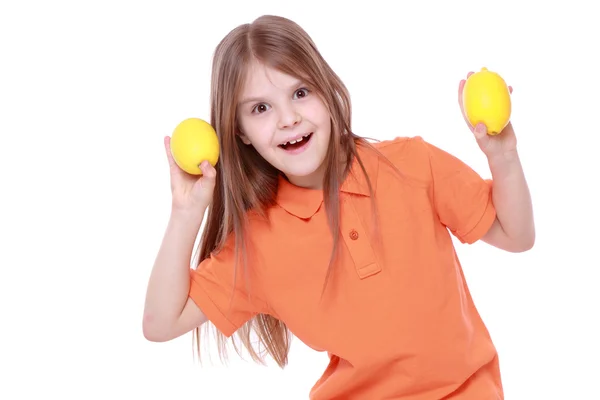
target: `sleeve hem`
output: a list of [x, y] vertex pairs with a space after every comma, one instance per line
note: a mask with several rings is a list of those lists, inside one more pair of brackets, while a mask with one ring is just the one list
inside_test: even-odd
[[472, 229], [458, 237], [461, 242], [468, 244], [473, 244], [484, 236], [488, 231], [491, 227], [496, 218], [496, 212], [492, 200], [491, 193], [490, 193], [488, 201], [484, 211], [481, 217]]
[[[238, 328], [228, 319], [225, 316], [202, 287], [192, 277], [191, 275], [190, 284], [189, 296], [200, 309], [210, 322], [214, 324], [217, 329], [227, 337], [230, 337]], [[193, 274], [194, 270], [190, 270], [191, 274]]]

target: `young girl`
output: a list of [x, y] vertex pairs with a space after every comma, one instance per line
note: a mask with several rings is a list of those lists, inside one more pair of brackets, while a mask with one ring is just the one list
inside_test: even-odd
[[[469, 400], [504, 399], [496, 350], [471, 298], [449, 233], [467, 244], [480, 240], [513, 253], [530, 249], [535, 239], [530, 197], [517, 152], [515, 134], [510, 124], [499, 136], [487, 136], [484, 126], [469, 127], [489, 162], [493, 180], [486, 181], [458, 159], [418, 137], [402, 137], [373, 144], [352, 133], [350, 98], [345, 86], [323, 58], [309, 36], [295, 22], [267, 15], [231, 31], [219, 44], [214, 55], [210, 120], [218, 134], [222, 152], [216, 169], [202, 162], [203, 177], [189, 176], [177, 167], [170, 154], [168, 136], [164, 143], [170, 167], [172, 198], [171, 217], [148, 284], [143, 323], [144, 336], [151, 341], [168, 341], [211, 321], [223, 339], [237, 332], [256, 361], [263, 359], [250, 343], [250, 334], [255, 332], [268, 353], [282, 368], [287, 362], [291, 333], [317, 351], [327, 351], [331, 362], [310, 393], [310, 399], [411, 400], [453, 399]], [[207, 220], [201, 238], [197, 268], [189, 268], [193, 246], [207, 209]]]

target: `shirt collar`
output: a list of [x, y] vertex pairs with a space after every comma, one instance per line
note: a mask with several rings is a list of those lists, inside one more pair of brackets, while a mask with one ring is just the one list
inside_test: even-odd
[[[300, 218], [307, 219], [313, 216], [319, 209], [323, 203], [323, 194], [322, 190], [310, 189], [299, 187], [292, 184], [281, 175], [279, 176], [278, 191], [276, 202], [289, 213]], [[358, 160], [353, 159], [351, 170], [341, 186], [341, 192], [368, 197], [370, 196], [369, 189], [367, 182]], [[373, 192], [376, 188], [378, 167], [378, 159], [377, 155], [367, 149], [363, 149], [363, 145], [357, 144], [358, 151], [366, 171], [371, 181]]]

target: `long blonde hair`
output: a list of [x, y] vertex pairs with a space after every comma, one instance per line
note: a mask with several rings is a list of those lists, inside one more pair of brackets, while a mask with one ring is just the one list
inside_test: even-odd
[[[252, 23], [236, 27], [219, 43], [215, 51], [212, 68], [210, 120], [218, 135], [221, 147], [220, 161], [217, 165], [217, 181], [213, 201], [208, 213], [199, 248], [198, 263], [208, 257], [212, 251], [221, 247], [230, 233], [235, 234], [236, 254], [244, 249], [244, 231], [246, 214], [249, 209], [262, 212], [275, 203], [279, 171], [268, 163], [250, 146], [243, 144], [239, 137], [236, 106], [245, 81], [248, 67], [254, 60], [303, 80], [322, 98], [330, 111], [332, 135], [326, 158], [326, 170], [323, 184], [324, 202], [329, 224], [334, 240], [331, 260], [327, 275], [329, 277], [334, 256], [338, 247], [339, 217], [339, 190], [341, 182], [348, 173], [355, 157], [359, 162], [371, 190], [371, 185], [362, 162], [357, 153], [357, 143], [367, 141], [351, 132], [351, 104], [348, 90], [341, 80], [324, 59], [307, 33], [293, 21], [277, 16], [261, 16]], [[282, 369], [287, 363], [291, 335], [284, 323], [269, 315], [259, 314], [239, 329], [236, 333], [254, 361], [264, 363], [264, 353], [253, 349], [250, 337], [253, 330], [267, 352]], [[226, 338], [216, 330], [219, 354], [223, 356], [226, 352]], [[195, 329], [198, 348], [200, 352], [200, 328]], [[242, 354], [234, 342], [237, 353]]]

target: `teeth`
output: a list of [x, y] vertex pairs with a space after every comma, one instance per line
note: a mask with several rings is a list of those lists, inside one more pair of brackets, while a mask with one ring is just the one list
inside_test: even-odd
[[305, 138], [306, 138], [311, 134], [307, 134], [296, 140], [294, 140], [284, 143], [284, 145], [290, 144], [294, 144], [300, 142]]

